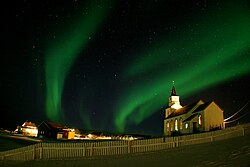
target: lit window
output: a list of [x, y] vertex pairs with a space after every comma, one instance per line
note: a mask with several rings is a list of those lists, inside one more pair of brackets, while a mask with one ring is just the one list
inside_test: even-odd
[[200, 114], [198, 117], [198, 124], [201, 125], [202, 125], [202, 116]]
[[173, 131], [173, 121], [171, 119], [170, 124], [170, 130]]
[[183, 122], [182, 118], [180, 118], [180, 130], [182, 130]]
[[169, 122], [167, 122], [167, 131], [169, 131]]
[[187, 130], [188, 126], [188, 123], [185, 123], [185, 127]]
[[178, 120], [176, 118], [175, 123], [175, 130], [178, 131]]

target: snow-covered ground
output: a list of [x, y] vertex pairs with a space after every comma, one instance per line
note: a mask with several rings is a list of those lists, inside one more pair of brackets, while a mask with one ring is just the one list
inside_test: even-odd
[[34, 144], [42, 141], [40, 141], [40, 140], [36, 138], [28, 137], [16, 134], [15, 135], [11, 134], [0, 133], [0, 152], [3, 151], [5, 151], [17, 148], [24, 147], [28, 145]]
[[241, 166], [239, 167], [250, 166], [250, 135], [242, 137], [234, 138], [226, 140], [214, 142], [188, 146], [178, 148], [155, 152], [138, 154], [122, 155], [116, 156], [94, 157], [78, 159], [60, 160], [38, 160], [21, 162], [15, 161], [0, 161], [0, 167], [9, 166], [14, 166], [23, 167], [27, 166], [34, 167], [43, 167], [48, 166], [55, 167], [59, 167], [84, 166], [89, 167], [93, 166], [114, 167], [139, 167], [150, 166], [154, 167], [161, 166], [184, 166], [182, 167], [192, 166]]

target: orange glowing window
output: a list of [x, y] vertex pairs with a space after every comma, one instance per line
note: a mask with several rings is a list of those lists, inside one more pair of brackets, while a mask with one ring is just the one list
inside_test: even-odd
[[178, 131], [178, 120], [176, 118], [175, 123], [175, 130]]
[[183, 126], [183, 121], [181, 117], [180, 119], [180, 130], [182, 130]]
[[199, 115], [198, 118], [198, 124], [201, 125], [202, 125], [202, 115]]

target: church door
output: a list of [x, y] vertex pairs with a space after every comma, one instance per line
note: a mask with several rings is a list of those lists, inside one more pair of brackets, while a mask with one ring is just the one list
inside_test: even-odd
[[193, 122], [193, 133], [197, 132], [197, 122]]

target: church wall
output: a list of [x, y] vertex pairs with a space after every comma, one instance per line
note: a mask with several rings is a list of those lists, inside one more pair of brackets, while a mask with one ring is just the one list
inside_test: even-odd
[[[164, 122], [164, 135], [171, 135], [171, 125], [173, 129], [174, 127], [174, 119], [172, 118], [170, 119], [165, 119]], [[169, 127], [167, 129], [167, 121], [169, 123]]]
[[[185, 134], [192, 133], [192, 124], [189, 122], [183, 122], [183, 129], [181, 131], [182, 134]], [[186, 125], [184, 124], [188, 123], [188, 128], [186, 128]]]
[[167, 118], [171, 113], [171, 108], [167, 108], [165, 111], [165, 118]]
[[[205, 121], [204, 117], [205, 119], [204, 112], [205, 111], [199, 111], [201, 112], [197, 113], [198, 114], [195, 118], [193, 122], [194, 122], [198, 123], [196, 124], [196, 128], [198, 131], [199, 132], [205, 131]], [[199, 116], [201, 116], [201, 124], [199, 124]]]
[[201, 111], [202, 121], [202, 126], [200, 130], [203, 131], [205, 131], [205, 125], [206, 127], [205, 122], [205, 115], [204, 111]]
[[[178, 131], [184, 134], [185, 133], [190, 133], [189, 127], [190, 128], [189, 126], [188, 129], [185, 129], [185, 125], [183, 121], [187, 118], [186, 117], [185, 115], [180, 115], [180, 116], [169, 118], [171, 119], [165, 119], [164, 122], [164, 135], [171, 135], [171, 122], [172, 124], [173, 129], [172, 132], [175, 131], [175, 122], [176, 118], [178, 122]], [[167, 131], [167, 128], [167, 122], [169, 122], [169, 127]], [[182, 121], [182, 128], [180, 127], [181, 125], [181, 119]]]
[[164, 120], [164, 135], [168, 135], [167, 128], [167, 120]]
[[[177, 131], [182, 133], [183, 134], [189, 133], [193, 133], [205, 131], [209, 131], [214, 128], [221, 129], [225, 128], [224, 121], [223, 110], [214, 102], [211, 103], [207, 106], [203, 106], [206, 107], [203, 111], [199, 111], [194, 113], [193, 112], [201, 105], [205, 103], [201, 100], [199, 100], [194, 107], [192, 105], [192, 109], [189, 109], [188, 113], [185, 107], [184, 110], [180, 110], [181, 114], [182, 112], [182, 115], [178, 115], [178, 113], [174, 114], [179, 116], [168, 118], [173, 112], [179, 112], [178, 109], [181, 108], [179, 96], [177, 95], [175, 90], [174, 85], [173, 85], [171, 94], [169, 98], [169, 105], [170, 107], [165, 109], [164, 130], [164, 135], [171, 135], [171, 132]], [[176, 118], [178, 121], [178, 127], [175, 126]], [[180, 119], [182, 119], [182, 124], [182, 128], [180, 128]], [[183, 121], [187, 119], [188, 117], [188, 122], [183, 122]], [[188, 127], [185, 126], [186, 123], [188, 123]]]
[[204, 114], [203, 118], [205, 127], [205, 131], [208, 131], [212, 129], [210, 128], [220, 128], [224, 129], [225, 125], [224, 127], [224, 121], [223, 110], [221, 110], [221, 108], [213, 102], [204, 110]]

